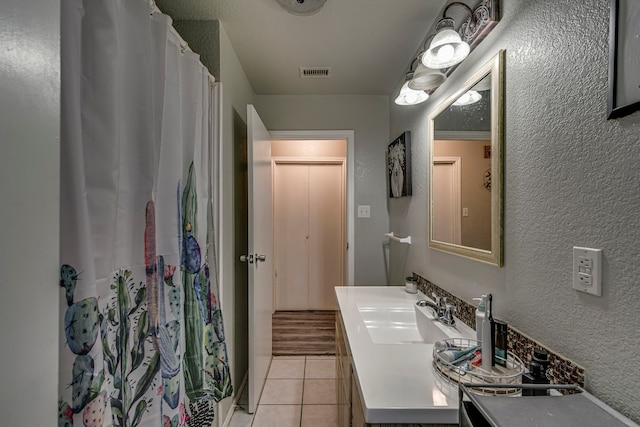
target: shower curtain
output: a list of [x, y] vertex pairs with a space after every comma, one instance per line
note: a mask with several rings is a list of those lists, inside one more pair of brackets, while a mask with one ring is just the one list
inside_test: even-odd
[[59, 411], [58, 426], [211, 426], [216, 402], [232, 394], [222, 315], [218, 301], [218, 280], [214, 223], [218, 208], [213, 195], [217, 173], [216, 148], [220, 143], [214, 130], [212, 90], [208, 71], [202, 66], [197, 55], [182, 47], [179, 37], [171, 31], [170, 17], [152, 12], [147, 0], [63, 0], [62, 29], [61, 252], [60, 283], [61, 289]]

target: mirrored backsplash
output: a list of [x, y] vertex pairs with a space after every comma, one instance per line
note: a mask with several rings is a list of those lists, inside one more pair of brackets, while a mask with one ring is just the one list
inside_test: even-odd
[[[551, 383], [558, 384], [576, 384], [584, 388], [585, 378], [585, 372], [584, 368], [524, 334], [510, 325], [508, 325], [508, 350], [518, 357], [528, 366], [533, 354], [534, 349], [542, 349], [548, 353], [550, 361], [550, 377]], [[447, 298], [447, 302], [456, 306], [456, 317], [472, 328], [476, 328], [475, 315], [476, 305], [467, 302], [454, 295], [414, 272], [413, 277], [417, 278], [418, 290], [429, 297], [434, 291], [436, 295]]]

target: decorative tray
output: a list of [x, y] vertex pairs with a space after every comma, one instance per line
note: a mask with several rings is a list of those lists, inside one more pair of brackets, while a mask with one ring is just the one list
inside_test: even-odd
[[[511, 352], [507, 352], [507, 359], [496, 356], [497, 361], [505, 361], [505, 366], [501, 366], [497, 363], [492, 367], [492, 371], [488, 372], [480, 366], [476, 366], [467, 358], [458, 359], [450, 362], [447, 357], [451, 353], [443, 353], [449, 350], [456, 351], [468, 351], [472, 353], [473, 348], [480, 348], [480, 342], [474, 339], [458, 338], [451, 338], [436, 342], [433, 349], [433, 365], [435, 370], [444, 380], [455, 385], [463, 383], [508, 384], [520, 384], [524, 368], [523, 362]], [[472, 389], [475, 392], [483, 394], [501, 394], [506, 395], [519, 393], [521, 389], [516, 387], [512, 388], [502, 388], [496, 389], [477, 387]]]

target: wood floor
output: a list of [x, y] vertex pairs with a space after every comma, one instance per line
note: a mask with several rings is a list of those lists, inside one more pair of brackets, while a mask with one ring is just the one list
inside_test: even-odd
[[294, 355], [335, 355], [335, 311], [278, 311], [272, 316], [273, 324], [273, 355], [281, 356]]

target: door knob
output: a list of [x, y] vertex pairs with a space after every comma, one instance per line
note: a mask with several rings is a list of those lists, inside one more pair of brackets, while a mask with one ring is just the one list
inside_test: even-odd
[[261, 262], [265, 262], [266, 261], [266, 257], [267, 256], [263, 255], [256, 254], [255, 257], [256, 260]]
[[250, 255], [241, 255], [240, 257], [240, 261], [243, 262], [247, 262], [251, 264], [254, 262], [254, 257], [251, 253]]

